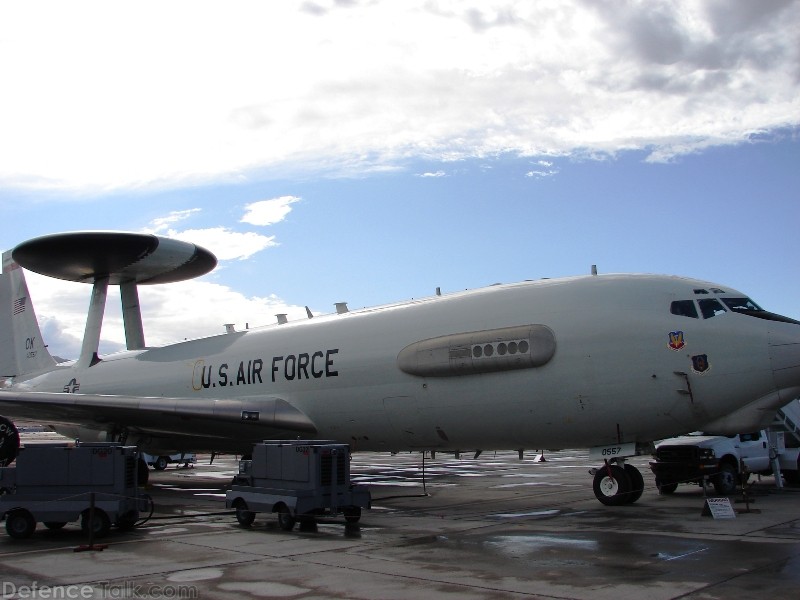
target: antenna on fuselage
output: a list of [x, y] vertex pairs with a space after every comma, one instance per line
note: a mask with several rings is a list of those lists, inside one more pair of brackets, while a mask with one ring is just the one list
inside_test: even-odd
[[127, 349], [132, 350], [144, 349], [145, 341], [137, 285], [179, 282], [206, 274], [216, 266], [217, 260], [211, 252], [194, 244], [149, 234], [103, 231], [87, 231], [47, 235], [23, 242], [12, 251], [13, 259], [24, 268], [48, 276], [69, 281], [91, 283], [93, 287], [79, 362], [79, 366], [92, 366], [100, 360], [98, 354], [101, 329], [109, 285], [119, 285]]

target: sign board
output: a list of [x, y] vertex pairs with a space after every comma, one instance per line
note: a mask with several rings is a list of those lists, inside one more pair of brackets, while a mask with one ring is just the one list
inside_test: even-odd
[[712, 497], [705, 500], [704, 506], [701, 515], [704, 516], [711, 516], [715, 519], [732, 519], [736, 518], [736, 514], [728, 498], [724, 497]]

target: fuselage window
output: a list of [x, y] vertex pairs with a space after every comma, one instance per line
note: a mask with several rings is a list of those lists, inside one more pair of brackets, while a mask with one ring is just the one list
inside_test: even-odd
[[708, 319], [725, 313], [727, 311], [719, 301], [715, 299], [702, 299], [698, 301], [704, 319]]
[[685, 300], [681, 301], [673, 301], [671, 304], [671, 314], [693, 318], [698, 318], [698, 313], [695, 305], [692, 300]]

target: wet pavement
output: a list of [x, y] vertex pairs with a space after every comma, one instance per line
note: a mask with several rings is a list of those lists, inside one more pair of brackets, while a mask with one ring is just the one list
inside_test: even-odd
[[0, 576], [3, 597], [128, 598], [338, 598], [379, 599], [435, 598], [662, 599], [685, 598], [708, 600], [736, 597], [787, 599], [800, 597], [800, 487], [777, 491], [771, 476], [753, 484], [751, 510], [732, 497], [738, 517], [722, 521], [701, 515], [704, 494], [698, 486], [681, 486], [675, 494], [659, 496], [645, 457], [634, 460], [645, 476], [646, 490], [636, 505], [605, 507], [594, 498], [588, 469], [594, 466], [582, 450], [545, 453], [546, 462], [536, 462], [532, 451], [520, 462], [516, 452], [453, 456], [438, 454], [423, 465], [419, 454], [355, 454], [351, 467], [356, 481], [370, 486], [374, 508], [365, 512], [358, 526], [345, 526], [343, 520], [327, 520], [286, 533], [278, 528], [274, 515], [259, 514], [251, 529], [242, 529], [224, 505], [224, 490], [238, 466], [233, 456], [217, 457], [211, 466], [207, 455], [199, 455], [196, 467], [151, 471], [148, 489], [157, 507], [152, 519], [132, 532], [113, 531], [101, 541], [109, 545], [104, 551], [74, 552], [85, 541], [76, 523], [54, 532], [39, 526], [32, 539], [17, 541], [0, 532]]

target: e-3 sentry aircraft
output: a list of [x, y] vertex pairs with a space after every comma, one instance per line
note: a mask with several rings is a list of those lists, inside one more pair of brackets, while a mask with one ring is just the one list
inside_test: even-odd
[[[217, 264], [211, 253], [192, 244], [145, 234], [113, 232], [74, 232], [35, 238], [4, 254], [0, 294], [0, 368], [9, 381], [0, 393], [0, 414], [52, 424], [58, 431], [86, 438], [127, 441], [155, 454], [181, 449], [249, 452], [254, 442], [279, 438], [321, 438], [348, 442], [356, 450], [474, 450], [590, 447], [598, 462], [593, 489], [601, 503], [614, 505], [636, 501], [642, 493], [643, 475], [624, 459], [649, 450], [654, 440], [696, 430], [724, 433], [757, 430], [772, 420], [775, 410], [800, 395], [800, 322], [763, 310], [744, 294], [723, 285], [679, 277], [651, 275], [593, 275], [501, 285], [305, 319], [156, 347], [146, 347], [137, 291], [138, 285], [174, 282], [207, 273]], [[81, 354], [76, 361], [57, 364], [45, 348], [21, 267], [50, 276], [94, 285]], [[107, 356], [97, 355], [108, 285], [119, 285], [128, 350]], [[7, 454], [14, 440], [3, 442]], [[1, 427], [12, 432], [8, 419]]]

